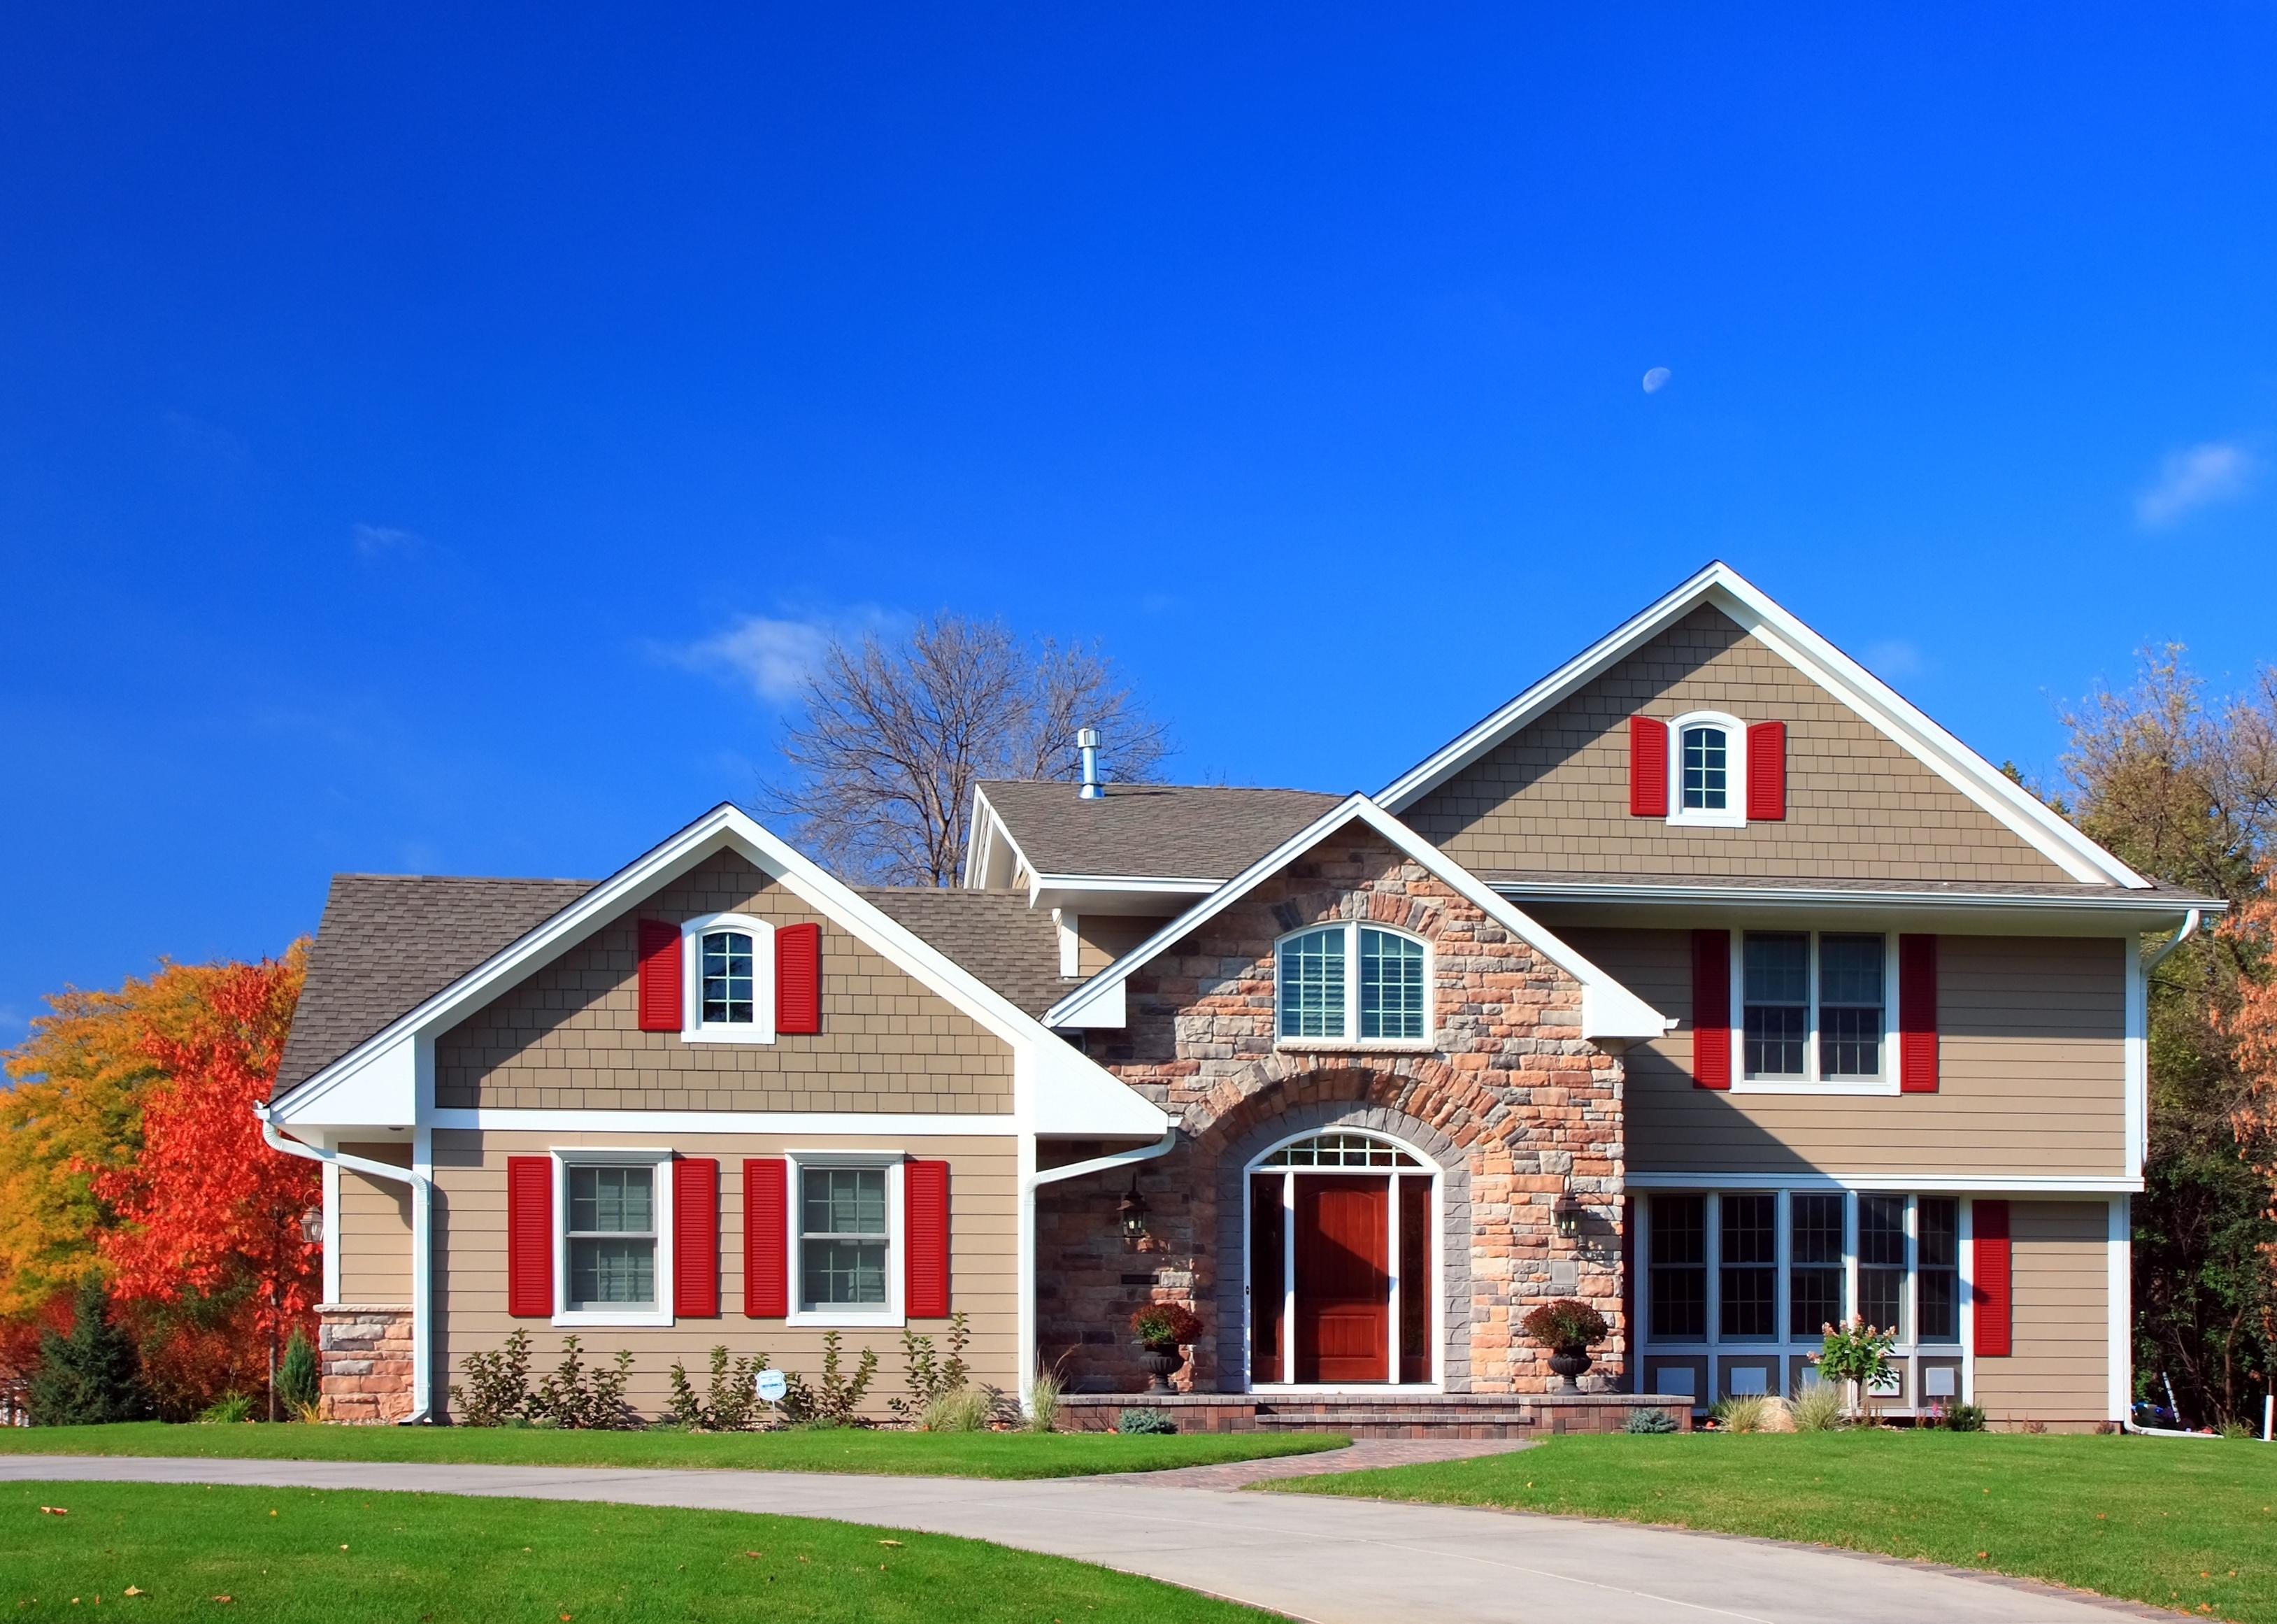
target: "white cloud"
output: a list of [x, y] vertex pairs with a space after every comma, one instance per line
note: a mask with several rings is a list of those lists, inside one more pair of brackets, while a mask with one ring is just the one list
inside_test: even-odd
[[796, 698], [809, 674], [817, 667], [838, 629], [828, 621], [783, 620], [746, 614], [723, 632], [671, 652], [673, 659], [691, 668], [729, 674], [747, 682], [760, 698], [777, 705]]
[[1874, 673], [1886, 680], [1918, 673], [1923, 667], [1923, 658], [1918, 646], [1907, 639], [1889, 639], [1871, 644], [1866, 651], [1865, 663]]
[[425, 546], [424, 538], [407, 529], [359, 523], [353, 527], [353, 541], [358, 555], [368, 561], [392, 555], [407, 555], [421, 552]]
[[2255, 456], [2235, 442], [2204, 443], [2167, 455], [2163, 461], [2157, 481], [2137, 496], [2136, 508], [2138, 521], [2149, 529], [2173, 524], [2197, 510], [2243, 496], [2259, 469]]

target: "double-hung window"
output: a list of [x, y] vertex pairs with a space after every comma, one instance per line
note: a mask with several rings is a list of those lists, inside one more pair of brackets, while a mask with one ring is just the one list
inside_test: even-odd
[[1870, 1089], [1893, 1081], [1893, 1071], [1887, 1064], [1887, 939], [1879, 934], [1750, 931], [1744, 934], [1740, 987], [1743, 1082], [1818, 1085]]
[[1825, 1327], [1846, 1321], [1846, 1272], [1845, 1197], [1839, 1193], [1797, 1193], [1790, 1196], [1789, 1238], [1790, 1278], [1789, 1336], [1803, 1342], [1822, 1336]]
[[886, 1320], [900, 1313], [896, 1250], [897, 1170], [887, 1164], [803, 1161], [796, 1166], [795, 1208], [798, 1314], [827, 1322], [841, 1319], [853, 1323]]
[[1276, 949], [1277, 1033], [1283, 1041], [1316, 1040], [1417, 1045], [1429, 1041], [1432, 1013], [1428, 950], [1420, 940], [1387, 927], [1345, 922], [1297, 932], [1281, 939]]
[[658, 1311], [662, 1300], [659, 1294], [659, 1169], [655, 1163], [587, 1165], [570, 1163], [561, 1167], [567, 1286], [563, 1308], [570, 1314], [610, 1315]]

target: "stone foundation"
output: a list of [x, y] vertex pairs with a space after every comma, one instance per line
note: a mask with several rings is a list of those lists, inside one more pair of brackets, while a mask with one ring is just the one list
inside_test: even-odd
[[414, 1363], [411, 1308], [394, 1305], [327, 1304], [317, 1307], [321, 1400], [324, 1418], [330, 1422], [371, 1424], [394, 1422], [409, 1414], [414, 1407]]
[[1632, 1412], [1659, 1408], [1673, 1418], [1681, 1430], [1693, 1430], [1691, 1407], [1681, 1396], [1601, 1393], [1534, 1393], [1507, 1396], [1468, 1394], [1401, 1394], [1371, 1398], [1357, 1393], [1333, 1398], [1246, 1394], [1180, 1393], [1169, 1395], [1064, 1395], [1058, 1426], [1063, 1431], [1111, 1431], [1124, 1407], [1160, 1409], [1173, 1417], [1180, 1432], [1338, 1432], [1355, 1437], [1509, 1439], [1578, 1433], [1621, 1432]]

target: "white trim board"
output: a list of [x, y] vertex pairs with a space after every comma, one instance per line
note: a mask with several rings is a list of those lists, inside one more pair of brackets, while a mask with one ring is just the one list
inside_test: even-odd
[[430, 1112], [431, 1125], [438, 1130], [567, 1132], [619, 1132], [636, 1133], [790, 1135], [831, 1135], [840, 1137], [1007, 1137], [1022, 1132], [1019, 1117], [1009, 1115], [622, 1110], [480, 1108], [442, 1108]]
[[1669, 1024], [1664, 1016], [1364, 795], [1355, 793], [1298, 831], [1187, 912], [1177, 917], [1046, 1012], [1044, 1023], [1055, 1027], [1087, 1025], [1086, 1013], [1110, 995], [1118, 1000], [1128, 976], [1177, 941], [1190, 934], [1321, 841], [1355, 821], [1365, 825], [1573, 978], [1583, 989], [1582, 1034], [1589, 1038], [1649, 1038], [1661, 1036]]
[[[1169, 1126], [1169, 1117], [976, 977], [778, 838], [738, 807], [723, 803], [270, 1103], [270, 1113], [285, 1124], [383, 1125], [433, 1120], [433, 1040], [438, 1034], [714, 855], [734, 850], [775, 881], [1008, 1044], [1014, 1059], [1014, 1112], [1025, 1131], [1154, 1136]], [[355, 1102], [349, 1117], [324, 1109], [325, 1097], [344, 1080], [368, 1069], [386, 1076], [391, 1086]]]
[[2070, 1194], [2125, 1194], [2141, 1192], [2143, 1182], [2139, 1177], [2089, 1175], [1874, 1172], [1870, 1173], [1780, 1173], [1738, 1170], [1628, 1172], [1622, 1181], [1631, 1190], [1854, 1190], [1875, 1192], [1941, 1193], [1961, 1192], [1990, 1197], [2014, 1194], [2025, 1197]]
[[1716, 560], [1397, 778], [1375, 797], [1387, 810], [1399, 813], [1704, 602], [1713, 605], [1819, 686], [1839, 699], [2065, 872], [2083, 882], [2148, 889], [2151, 883], [2088, 838], [1727, 565]]

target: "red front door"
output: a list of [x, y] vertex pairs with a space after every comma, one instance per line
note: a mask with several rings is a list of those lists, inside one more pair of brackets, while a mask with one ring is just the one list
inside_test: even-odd
[[1384, 1382], [1390, 1380], [1390, 1178], [1382, 1176], [1301, 1176], [1295, 1178], [1295, 1379], [1300, 1383]]

